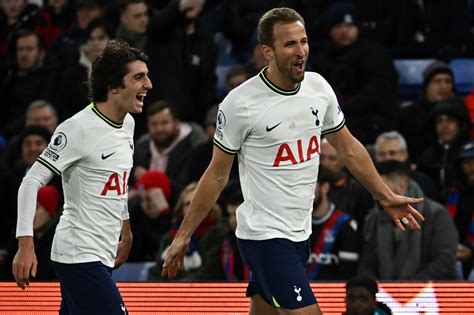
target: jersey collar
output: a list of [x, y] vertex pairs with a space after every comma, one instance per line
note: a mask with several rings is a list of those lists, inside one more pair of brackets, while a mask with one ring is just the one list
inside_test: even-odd
[[109, 125], [112, 127], [119, 129], [120, 128], [123, 126], [123, 123], [118, 123], [113, 121], [107, 117], [98, 110], [96, 106], [92, 101], [89, 105], [89, 108], [91, 108], [93, 112]]
[[289, 96], [297, 94], [301, 86], [300, 82], [295, 89], [289, 90], [283, 89], [277, 86], [267, 78], [266, 73], [266, 69], [268, 69], [268, 65], [260, 71], [259, 76], [262, 80], [270, 89], [279, 94]]

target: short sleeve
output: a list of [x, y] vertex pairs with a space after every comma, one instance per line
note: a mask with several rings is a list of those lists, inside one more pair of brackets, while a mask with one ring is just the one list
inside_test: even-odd
[[324, 88], [328, 97], [328, 107], [324, 119], [324, 124], [322, 132], [322, 136], [330, 133], [335, 132], [343, 128], [345, 124], [345, 120], [344, 115], [340, 107], [336, 96], [332, 88], [326, 80], [322, 79]]
[[38, 162], [49, 168], [52, 172], [61, 176], [61, 172], [83, 157], [84, 153], [84, 142], [85, 142], [83, 129], [76, 121], [69, 119], [62, 123], [55, 131], [48, 146], [38, 158]]
[[214, 136], [214, 144], [226, 153], [233, 154], [237, 153], [240, 149], [248, 133], [249, 127], [249, 121], [248, 112], [244, 102], [237, 94], [231, 92], [219, 106], [219, 109], [217, 114], [216, 129]]

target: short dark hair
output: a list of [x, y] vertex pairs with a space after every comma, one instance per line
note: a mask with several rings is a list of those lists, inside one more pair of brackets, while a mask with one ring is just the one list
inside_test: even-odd
[[367, 289], [375, 299], [376, 295], [377, 291], [378, 293], [378, 285], [375, 279], [371, 277], [365, 276], [358, 276], [347, 281], [346, 284], [346, 292], [350, 289], [356, 287], [361, 287]]
[[233, 66], [229, 71], [226, 76], [226, 81], [235, 76], [244, 75], [248, 78], [249, 78], [249, 74], [246, 68], [242, 65], [235, 65], [237, 66]]
[[120, 0], [117, 7], [118, 7], [120, 15], [122, 15], [127, 9], [130, 4], [142, 3], [146, 3], [144, 4], [148, 5], [148, 2], [145, 0]]
[[167, 109], [170, 111], [171, 115], [174, 119], [179, 119], [178, 114], [175, 107], [165, 100], [160, 100], [151, 104], [147, 111], [147, 118], [148, 118], [154, 115]]
[[129, 72], [128, 64], [138, 60], [148, 64], [148, 56], [138, 49], [132, 47], [127, 43], [119, 39], [109, 40], [104, 49], [93, 63], [91, 75], [89, 83], [90, 89], [90, 97], [94, 103], [107, 101], [107, 96], [109, 89], [120, 87], [123, 87], [123, 77]]
[[378, 171], [380, 175], [383, 175], [388, 177], [397, 176], [403, 177], [410, 178], [410, 172], [409, 167], [406, 163], [394, 160], [386, 160], [388, 161], [381, 162], [376, 165]]
[[105, 33], [109, 36], [110, 39], [113, 39], [115, 35], [112, 25], [111, 25], [104, 20], [99, 18], [96, 18], [89, 23], [86, 29], [86, 33], [89, 39], [94, 30], [98, 28], [99, 28], [103, 29]]
[[280, 23], [290, 23], [299, 21], [304, 25], [304, 20], [302, 16], [294, 10], [286, 7], [280, 8], [275, 8], [266, 12], [260, 19], [258, 24], [257, 31], [258, 37], [260, 44], [268, 46], [273, 47], [273, 28], [275, 24]]
[[49, 143], [52, 135], [49, 130], [45, 127], [40, 125], [32, 125], [24, 128], [24, 129], [20, 135], [20, 142], [18, 142], [22, 145], [24, 140], [29, 136], [32, 135], [37, 135], [41, 137], [47, 143]]
[[32, 30], [26, 29], [20, 29], [17, 34], [16, 44], [22, 38], [30, 36], [35, 36], [37, 39], [37, 43], [38, 47], [40, 50], [44, 50], [45, 48], [45, 42], [42, 36], [37, 32]]

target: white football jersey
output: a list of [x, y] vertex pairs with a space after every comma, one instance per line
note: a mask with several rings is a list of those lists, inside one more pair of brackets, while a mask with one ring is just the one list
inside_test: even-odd
[[242, 239], [261, 240], [273, 238], [285, 238], [294, 241], [302, 241], [308, 239], [311, 233], [311, 216], [315, 187], [318, 173], [321, 135], [340, 130], [346, 123], [332, 88], [321, 75], [306, 71], [304, 79], [295, 90], [283, 90], [277, 87], [266, 77], [264, 68], [260, 73], [230, 92], [220, 105], [217, 118], [217, 128], [214, 138], [214, 143], [225, 152], [238, 155], [240, 178], [244, 201], [237, 210], [237, 224], [236, 236]]
[[54, 237], [51, 254], [51, 259], [56, 262], [67, 263], [79, 263], [95, 261], [99, 261], [112, 268], [116, 257], [118, 243], [123, 221], [129, 218], [127, 204], [128, 189], [127, 183], [133, 163], [133, 141], [134, 121], [132, 116], [128, 114], [122, 124], [115, 123], [100, 113], [95, 106], [92, 104], [58, 126], [49, 145], [37, 160], [55, 173], [62, 176], [65, 203], [63, 212]]

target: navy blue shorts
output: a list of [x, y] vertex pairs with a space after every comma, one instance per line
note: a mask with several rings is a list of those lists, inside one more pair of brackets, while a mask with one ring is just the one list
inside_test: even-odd
[[59, 314], [64, 315], [102, 314], [121, 315], [128, 314], [118, 288], [112, 278], [112, 268], [106, 266], [100, 262], [93, 262], [73, 264], [66, 264], [53, 262], [53, 266], [60, 283], [62, 300]]
[[258, 294], [268, 303], [277, 308], [296, 309], [316, 304], [316, 300], [309, 283], [306, 272], [306, 266], [309, 256], [309, 240], [300, 242], [295, 242], [285, 239], [278, 238], [259, 241], [249, 240], [237, 239], [237, 243], [242, 257], [251, 271], [250, 279], [246, 294], [248, 297]]

